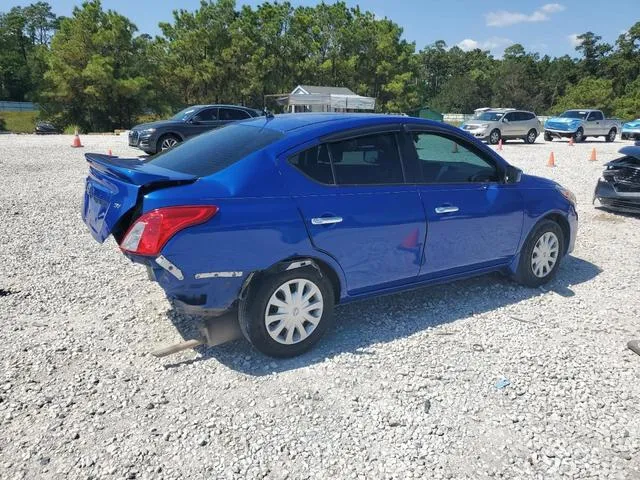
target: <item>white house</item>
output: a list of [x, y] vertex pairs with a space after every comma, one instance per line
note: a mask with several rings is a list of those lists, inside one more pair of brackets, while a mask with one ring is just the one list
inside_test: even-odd
[[375, 110], [375, 98], [360, 96], [356, 94], [348, 88], [344, 87], [331, 87], [302, 85], [298, 85], [290, 94], [278, 99], [279, 103], [285, 105], [288, 112], [346, 112], [367, 110], [371, 111]]

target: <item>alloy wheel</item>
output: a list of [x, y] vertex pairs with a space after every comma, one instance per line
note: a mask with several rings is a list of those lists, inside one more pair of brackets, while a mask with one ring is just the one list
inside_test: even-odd
[[288, 281], [276, 289], [267, 303], [264, 315], [265, 327], [270, 337], [280, 344], [291, 345], [299, 343], [308, 338], [318, 325], [322, 317], [324, 304], [322, 294], [318, 286], [310, 280], [300, 278]]
[[555, 233], [548, 231], [541, 236], [536, 243], [533, 249], [531, 259], [531, 267], [535, 276], [539, 278], [543, 278], [550, 274], [558, 260], [559, 250], [559, 241]]
[[166, 137], [161, 143], [161, 150], [166, 150], [171, 148], [175, 146], [178, 142], [175, 138], [171, 137]]

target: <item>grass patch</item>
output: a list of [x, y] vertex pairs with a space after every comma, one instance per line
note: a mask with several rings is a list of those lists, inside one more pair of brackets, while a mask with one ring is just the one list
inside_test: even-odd
[[0, 127], [4, 127], [4, 130], [16, 133], [33, 133], [35, 128], [36, 121], [39, 112], [35, 111], [0, 111]]

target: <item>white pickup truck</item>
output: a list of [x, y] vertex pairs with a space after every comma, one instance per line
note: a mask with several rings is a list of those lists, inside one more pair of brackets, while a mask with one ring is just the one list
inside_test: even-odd
[[613, 142], [618, 134], [621, 130], [621, 122], [615, 119], [606, 119], [601, 110], [581, 109], [567, 110], [559, 116], [550, 118], [545, 122], [544, 129], [544, 137], [545, 141], [551, 141], [555, 138], [568, 137], [572, 137], [576, 143], [581, 142], [588, 137], [605, 137], [607, 142]]

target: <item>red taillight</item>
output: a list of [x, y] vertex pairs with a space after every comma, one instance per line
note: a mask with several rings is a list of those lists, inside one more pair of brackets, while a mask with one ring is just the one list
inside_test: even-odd
[[179, 231], [188, 227], [203, 223], [210, 219], [218, 212], [219, 208], [215, 206], [179, 206], [177, 207], [167, 207], [153, 210], [144, 214], [134, 222], [125, 235], [120, 247], [123, 251], [136, 254], [154, 256], [158, 255], [169, 239]]

